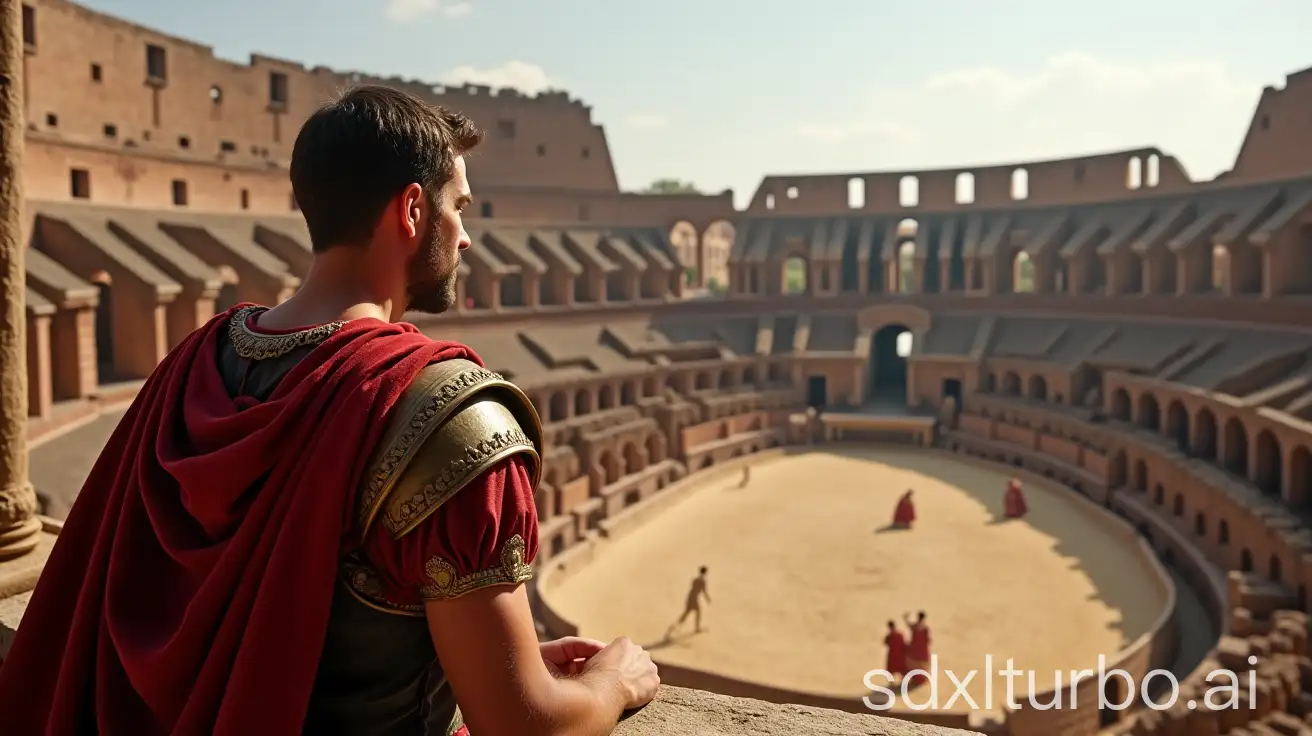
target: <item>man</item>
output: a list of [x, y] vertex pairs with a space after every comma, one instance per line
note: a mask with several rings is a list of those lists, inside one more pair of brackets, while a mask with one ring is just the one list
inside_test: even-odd
[[461, 215], [471, 200], [464, 157], [483, 137], [468, 119], [388, 88], [361, 86], [313, 114], [297, 137], [290, 170], [294, 193], [307, 223], [316, 256], [300, 291], [272, 310], [245, 304], [216, 317], [177, 347], [153, 374], [107, 444], [71, 512], [0, 674], [0, 731], [17, 734], [129, 734], [465, 733], [460, 716], [475, 734], [609, 734], [623, 710], [650, 702], [659, 681], [648, 654], [624, 638], [607, 645], [577, 638], [539, 646], [524, 587], [538, 544], [533, 492], [540, 471], [541, 431], [534, 409], [516, 387], [485, 370], [473, 350], [454, 342], [434, 342], [400, 320], [407, 309], [440, 313], [454, 303], [459, 251], [471, 246]]
[[916, 517], [914, 503], [912, 499], [913, 494], [913, 490], [908, 489], [900, 498], [895, 508], [895, 512], [892, 522], [891, 527], [895, 529], [910, 529]]
[[694, 615], [695, 632], [700, 633], [702, 629], [702, 620], [701, 599], [705, 596], [706, 603], [710, 604], [711, 600], [709, 595], [707, 583], [708, 567], [702, 566], [697, 577], [692, 581], [685, 602], [685, 608], [682, 614], [675, 624], [670, 627], [666, 634], [667, 638], [672, 636], [674, 630], [685, 622], [689, 615]]
[[[910, 634], [907, 650], [907, 673], [919, 670], [927, 673], [931, 671], [930, 634], [924, 611], [919, 611], [917, 619], [913, 622], [908, 614], [904, 614], [904, 621], [909, 630]], [[928, 675], [917, 675], [912, 677], [908, 683], [908, 687], [914, 687], [921, 683], [928, 681]]]

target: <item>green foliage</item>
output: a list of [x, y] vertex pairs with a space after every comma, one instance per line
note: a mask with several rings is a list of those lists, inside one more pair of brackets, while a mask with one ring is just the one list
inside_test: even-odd
[[794, 257], [785, 260], [783, 271], [783, 290], [785, 294], [798, 294], [805, 293], [807, 288], [807, 269], [806, 262], [801, 258]]
[[679, 179], [668, 178], [655, 180], [644, 193], [661, 195], [684, 194], [702, 194], [692, 182], [685, 182]]

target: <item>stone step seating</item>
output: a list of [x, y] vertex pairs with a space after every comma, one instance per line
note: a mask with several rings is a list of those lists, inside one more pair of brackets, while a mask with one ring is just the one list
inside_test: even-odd
[[1057, 480], [1083, 493], [1101, 486], [1103, 482], [1097, 475], [1088, 470], [1026, 447], [1001, 440], [992, 440], [957, 430], [943, 431], [943, 442], [950, 450], [1002, 461]]

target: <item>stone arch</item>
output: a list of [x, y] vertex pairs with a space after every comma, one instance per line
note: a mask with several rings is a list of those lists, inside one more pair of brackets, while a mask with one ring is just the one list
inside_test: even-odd
[[912, 175], [902, 176], [899, 182], [899, 204], [903, 207], [915, 207], [919, 205], [919, 182], [917, 177]]
[[1216, 417], [1210, 409], [1204, 408], [1197, 413], [1194, 423], [1194, 452], [1195, 456], [1215, 461], [1219, 459], [1218, 454], [1218, 429]]
[[1251, 551], [1247, 548], [1243, 548], [1241, 551], [1240, 560], [1240, 571], [1247, 573], [1253, 571], [1253, 560]]
[[645, 444], [647, 451], [649, 464], [656, 464], [665, 460], [665, 443], [663, 437], [658, 433], [652, 432], [648, 437]]
[[1195, 532], [1198, 536], [1206, 536], [1206, 516], [1204, 512], [1200, 511], [1196, 513], [1194, 526]]
[[621, 454], [624, 460], [625, 474], [634, 474], [645, 469], [645, 463], [638, 448], [634, 442], [630, 441], [624, 444]]
[[587, 387], [582, 387], [576, 390], [574, 404], [574, 412], [575, 416], [581, 416], [591, 413], [593, 406], [593, 394]]
[[1146, 462], [1141, 458], [1135, 460], [1133, 476], [1134, 490], [1144, 492], [1148, 491], [1148, 474]]
[[551, 396], [549, 408], [549, 417], [550, 421], [562, 421], [569, 417], [569, 399], [565, 391], [560, 390], [553, 393]]
[[1226, 423], [1224, 433], [1224, 465], [1227, 470], [1237, 475], [1246, 477], [1248, 473], [1248, 442], [1247, 433], [1241, 421], [1236, 417], [1231, 417]]
[[1142, 168], [1142, 160], [1137, 156], [1133, 156], [1127, 161], [1126, 183], [1127, 189], [1134, 190], [1138, 190], [1142, 185], [1142, 179], [1143, 175]]
[[1018, 168], [1013, 170], [1011, 177], [1011, 199], [1018, 201], [1028, 199], [1029, 195], [1029, 184], [1028, 171], [1024, 168]]
[[1223, 546], [1228, 545], [1230, 540], [1229, 527], [1227, 520], [1221, 520], [1218, 526], [1218, 543]]
[[1157, 187], [1160, 182], [1160, 156], [1155, 153], [1148, 156], [1146, 164], [1146, 170], [1144, 180], [1145, 186], [1150, 188]]
[[1278, 555], [1273, 553], [1270, 558], [1269, 563], [1268, 576], [1270, 581], [1277, 583], [1283, 583], [1282, 564], [1281, 560]]
[[694, 386], [695, 390], [707, 390], [713, 388], [713, 378], [712, 373], [704, 371], [696, 374]]
[[1182, 493], [1177, 493], [1174, 498], [1172, 512], [1175, 517], [1183, 517], [1185, 514], [1185, 499]]
[[801, 295], [810, 293], [810, 284], [809, 263], [806, 257], [799, 253], [792, 253], [785, 258], [781, 264], [780, 281], [780, 293], [786, 295]]
[[1111, 460], [1109, 468], [1109, 484], [1112, 489], [1117, 488], [1126, 487], [1128, 480], [1128, 461], [1126, 453], [1123, 450], [1116, 453]]
[[1146, 392], [1139, 396], [1138, 424], [1144, 428], [1153, 431], [1159, 431], [1161, 423], [1161, 413], [1159, 403], [1153, 394]]
[[895, 271], [896, 281], [896, 288], [889, 290], [898, 293], [908, 294], [917, 292], [915, 280], [916, 268], [916, 245], [914, 240], [900, 240], [897, 250], [897, 262]]
[[1306, 445], [1301, 445], [1293, 450], [1290, 462], [1290, 495], [1286, 502], [1293, 508], [1298, 509], [1304, 509], [1312, 504], [1312, 452]]
[[626, 381], [621, 386], [621, 395], [620, 402], [622, 406], [630, 406], [636, 404], [636, 389], [634, 381]]
[[729, 257], [736, 234], [736, 228], [731, 222], [722, 219], [711, 222], [702, 233], [697, 267], [700, 278], [699, 285], [707, 288], [713, 293], [719, 293], [727, 289], [729, 280], [728, 269]]
[[1165, 492], [1164, 487], [1160, 484], [1154, 485], [1153, 494], [1153, 503], [1156, 505], [1161, 506], [1165, 505]]
[[1002, 394], [1010, 396], [1021, 396], [1021, 381], [1019, 375], [1013, 371], [1009, 371], [1003, 375], [1001, 390]]
[[847, 193], [848, 207], [851, 209], [861, 209], [865, 207], [866, 201], [866, 183], [864, 179], [859, 177], [851, 177], [848, 182]]
[[1035, 374], [1030, 376], [1029, 381], [1028, 394], [1030, 398], [1041, 400], [1047, 400], [1047, 385], [1046, 380], [1041, 374]]
[[975, 178], [973, 173], [969, 172], [961, 172], [956, 176], [955, 183], [955, 202], [959, 204], [970, 204], [975, 202]]
[[1268, 429], [1263, 429], [1258, 434], [1255, 441], [1255, 457], [1254, 480], [1261, 491], [1266, 495], [1279, 498], [1282, 491], [1283, 461], [1280, 443], [1273, 433]]
[[675, 223], [671, 228], [669, 234], [669, 239], [683, 274], [684, 285], [695, 286], [700, 278], [699, 261], [700, 240], [697, 227], [689, 221], [682, 220]]
[[1129, 394], [1124, 388], [1118, 387], [1111, 393], [1110, 400], [1110, 407], [1109, 412], [1112, 418], [1121, 421], [1130, 421], [1131, 417], [1131, 404]]
[[603, 449], [598, 456], [598, 465], [601, 470], [604, 485], [610, 485], [619, 481], [622, 476], [622, 471], [620, 463], [615, 454], [610, 449]]
[[718, 380], [718, 389], [730, 389], [734, 387], [734, 383], [733, 370], [726, 368], [720, 372]]
[[1028, 252], [1021, 250], [1015, 254], [1013, 259], [1012, 278], [1012, 292], [1017, 293], [1032, 293], [1035, 289], [1035, 282], [1034, 265], [1031, 257]]
[[1230, 263], [1230, 252], [1227, 246], [1219, 244], [1215, 244], [1210, 251], [1211, 259], [1210, 285], [1213, 290], [1219, 292], [1224, 292], [1229, 279]]
[[614, 408], [615, 404], [615, 394], [613, 386], [609, 384], [605, 384], [600, 389], [598, 393], [598, 409], [603, 410]]
[[1189, 416], [1183, 405], [1178, 401], [1172, 401], [1167, 410], [1166, 423], [1167, 434], [1174, 440], [1181, 451], [1187, 454], [1191, 451], [1189, 439]]
[[932, 316], [930, 312], [920, 307], [904, 304], [884, 304], [867, 307], [857, 313], [858, 331], [873, 333], [886, 326], [895, 325], [901, 326], [915, 334], [925, 334], [930, 330], [932, 323]]
[[643, 382], [643, 388], [642, 393], [644, 397], [650, 397], [657, 396], [660, 392], [659, 383], [659, 379], [655, 377], [648, 377]]

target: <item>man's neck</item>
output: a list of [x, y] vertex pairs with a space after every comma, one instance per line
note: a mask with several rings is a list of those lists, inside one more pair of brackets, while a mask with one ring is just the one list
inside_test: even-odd
[[389, 322], [399, 319], [404, 310], [393, 299], [376, 294], [362, 276], [367, 274], [366, 264], [352, 262], [347, 253], [334, 249], [317, 255], [300, 288], [290, 298], [261, 315], [258, 322], [268, 329], [291, 329], [341, 320], [345, 321], [368, 318]]

